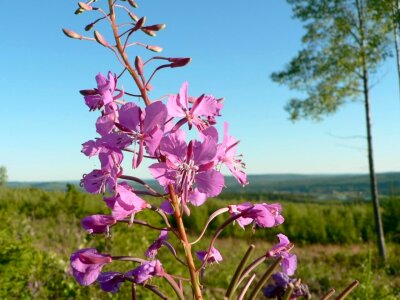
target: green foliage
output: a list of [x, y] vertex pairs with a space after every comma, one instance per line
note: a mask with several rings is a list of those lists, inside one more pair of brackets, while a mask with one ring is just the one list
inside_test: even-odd
[[271, 77], [275, 81], [307, 95], [305, 99], [291, 99], [286, 107], [292, 120], [296, 120], [300, 118], [309, 118], [318, 120], [324, 115], [333, 113], [348, 100], [356, 100], [360, 93], [364, 90], [363, 81], [368, 81], [368, 73], [376, 71], [378, 66], [390, 53], [388, 46], [389, 42], [387, 35], [388, 28], [385, 23], [376, 17], [376, 6], [365, 0], [342, 0], [338, 1], [322, 0], [318, 1], [308, 0], [287, 0], [292, 6], [294, 17], [300, 19], [304, 24], [306, 32], [302, 40], [304, 47], [290, 62], [283, 71], [273, 73]]
[[0, 168], [0, 187], [3, 186], [5, 186], [7, 182], [8, 178], [7, 174], [7, 170], [6, 167], [2, 166]]
[[[119, 294], [104, 293], [95, 285], [88, 287], [80, 287], [68, 272], [70, 254], [79, 248], [96, 247], [99, 251], [116, 255], [142, 255], [153, 240], [158, 236], [158, 232], [141, 226], [120, 224], [112, 228], [112, 237], [106, 240], [103, 235], [95, 236], [87, 235], [80, 226], [80, 219], [87, 215], [102, 212], [106, 213], [103, 202], [100, 197], [78, 192], [73, 186], [69, 186], [66, 192], [48, 192], [36, 189], [0, 189], [0, 242], [2, 246], [0, 250], [0, 299], [130, 299], [130, 284], [124, 284]], [[260, 256], [277, 241], [275, 234], [281, 232], [287, 234], [296, 245], [294, 250], [299, 258], [299, 269], [297, 275], [310, 285], [312, 292], [320, 295], [332, 286], [342, 290], [352, 279], [360, 279], [362, 288], [351, 299], [379, 299], [378, 296], [389, 295], [386, 299], [394, 299], [395, 285], [400, 286], [400, 276], [399, 245], [394, 245], [390, 248], [388, 264], [382, 268], [375, 260], [368, 261], [368, 252], [371, 247], [363, 242], [372, 239], [373, 228], [371, 222], [372, 215], [368, 204], [341, 204], [301, 203], [283, 202], [285, 222], [280, 228], [263, 230], [240, 229], [237, 225], [228, 227], [216, 244], [225, 259], [220, 265], [214, 265], [206, 270], [206, 299], [221, 299], [238, 262], [250, 243], [256, 243], [256, 251], [254, 258]], [[233, 201], [212, 199], [197, 210], [192, 210], [195, 222], [187, 222], [186, 226], [191, 234], [190, 239], [194, 240], [209, 215], [217, 209], [231, 203], [239, 203], [243, 201], [238, 197]], [[184, 268], [174, 260], [166, 248], [162, 248], [159, 253], [165, 269], [172, 273], [186, 276]], [[161, 218], [149, 210], [135, 215], [138, 219], [147, 221], [156, 226], [162, 226]], [[126, 271], [135, 268], [133, 264], [115, 262], [112, 267], [108, 266], [104, 270]], [[170, 299], [175, 299], [172, 289], [159, 279], [154, 279], [152, 283], [159, 285]], [[223, 214], [210, 224], [210, 232], [215, 230], [228, 216]], [[145, 289], [139, 289], [139, 299], [158, 299]], [[193, 246], [195, 251], [207, 249], [207, 239]], [[180, 243], [171, 236], [170, 242], [176, 246]], [[334, 242], [348, 246], [333, 246]], [[322, 243], [331, 243], [326, 246], [318, 245]], [[259, 272], [266, 270], [262, 265]], [[331, 272], [334, 265], [335, 273]]]

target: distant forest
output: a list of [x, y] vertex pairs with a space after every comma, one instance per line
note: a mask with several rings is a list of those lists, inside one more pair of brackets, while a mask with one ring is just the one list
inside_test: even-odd
[[[226, 183], [225, 196], [235, 194], [258, 195], [262, 195], [267, 194], [271, 197], [285, 194], [286, 196], [295, 195], [299, 198], [307, 197], [318, 200], [332, 199], [335, 200], [369, 200], [369, 193], [370, 189], [369, 182], [369, 176], [366, 174], [347, 174], [325, 175], [279, 174], [269, 174], [265, 175], [248, 175], [249, 184], [244, 188], [238, 184], [233, 177], [226, 177]], [[393, 172], [389, 173], [381, 173], [377, 175], [379, 192], [382, 196], [394, 196], [400, 194], [400, 172]], [[16, 188], [21, 187], [32, 187], [47, 190], [65, 190], [67, 183], [79, 186], [79, 181], [62, 182], [9, 182], [7, 186]], [[156, 187], [159, 185], [153, 180], [146, 181], [152, 186]]]

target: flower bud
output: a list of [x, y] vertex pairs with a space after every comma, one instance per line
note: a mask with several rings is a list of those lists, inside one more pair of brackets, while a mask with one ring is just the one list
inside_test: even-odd
[[94, 8], [89, 5], [83, 2], [78, 2], [78, 4], [79, 8], [85, 11], [89, 11], [94, 10], [92, 9]]
[[146, 19], [145, 15], [144, 17], [140, 18], [136, 23], [132, 30], [133, 31], [137, 31], [137, 30], [142, 28], [145, 23]]
[[170, 58], [169, 61], [173, 63], [169, 66], [172, 68], [181, 67], [185, 66], [191, 62], [191, 58]]
[[140, 56], [136, 56], [135, 61], [135, 67], [139, 75], [143, 75], [144, 74], [143, 65], [144, 67], [143, 63], [142, 58], [141, 60]]
[[95, 24], [93, 23], [89, 23], [91, 24], [86, 25], [84, 29], [85, 31], [89, 31], [93, 28]]
[[133, 0], [128, 0], [128, 2], [132, 7], [137, 8], [138, 8], [138, 7], [137, 3]]
[[143, 32], [148, 35], [153, 37], [156, 36], [156, 33], [153, 31], [141, 28], [143, 29], [141, 29], [142, 31]]
[[103, 36], [104, 35], [101, 35], [98, 31], [94, 31], [94, 36], [97, 42], [103, 46], [105, 47], [109, 47], [109, 44], [108, 43]]
[[165, 29], [166, 25], [167, 24], [156, 24], [154, 25], [146, 26], [141, 29], [143, 29], [153, 31], [159, 31]]
[[154, 52], [162, 52], [163, 48], [158, 46], [155, 46], [147, 45], [146, 48], [147, 49]]
[[137, 22], [139, 18], [134, 14], [131, 12], [128, 13], [128, 14], [130, 18], [136, 22]]
[[78, 8], [75, 12], [76, 15], [80, 14], [84, 12], [84, 9], [80, 8]]
[[63, 28], [62, 30], [65, 35], [70, 38], [77, 39], [82, 39], [82, 35], [79, 34], [73, 31]]

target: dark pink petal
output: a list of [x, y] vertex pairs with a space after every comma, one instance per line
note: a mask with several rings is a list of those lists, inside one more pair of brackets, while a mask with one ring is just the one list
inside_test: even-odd
[[159, 236], [156, 241], [153, 242], [146, 251], [145, 254], [146, 257], [153, 259], [155, 258], [158, 252], [158, 251], [162, 246], [164, 241], [165, 242], [168, 238], [168, 231], [164, 230], [162, 230]]
[[219, 172], [215, 170], [210, 170], [208, 171], [199, 173], [195, 175], [195, 179], [199, 192], [206, 194], [208, 197], [212, 197], [216, 196], [220, 194], [224, 185], [224, 176]]
[[83, 227], [89, 234], [98, 233], [104, 233], [108, 230], [109, 226], [115, 224], [116, 220], [111, 216], [107, 215], [92, 215], [86, 217], [81, 220], [81, 223]]
[[205, 117], [218, 115], [217, 114], [217, 103], [216, 99], [212, 96], [206, 95], [201, 95], [195, 102], [191, 110], [191, 115], [196, 116], [205, 116]]
[[227, 166], [229, 170], [239, 183], [243, 186], [244, 186], [248, 184], [246, 172], [245, 174], [243, 171], [236, 168], [235, 167], [234, 165], [230, 163], [226, 163], [226, 167]]
[[174, 176], [176, 172], [172, 171], [168, 168], [166, 163], [154, 163], [156, 164], [152, 164], [149, 168], [151, 174], [164, 188], [175, 181]]
[[114, 170], [119, 169], [123, 159], [123, 155], [121, 150], [113, 150], [105, 149], [99, 153], [99, 159], [101, 163], [101, 169], [112, 173]]
[[171, 133], [163, 138], [162, 139], [160, 145], [160, 149], [161, 153], [169, 158], [169, 160], [177, 164], [181, 163], [182, 159], [186, 159], [187, 149], [187, 145], [185, 141], [186, 135], [183, 130], [178, 130], [173, 133]]
[[86, 175], [84, 175], [83, 180], [82, 178], [81, 183], [87, 192], [95, 194], [104, 193], [105, 191], [106, 184], [107, 184], [110, 177], [110, 173], [108, 171], [102, 170], [93, 170], [93, 171]]
[[212, 247], [211, 248], [210, 252], [207, 256], [208, 251], [197, 251], [196, 254], [199, 260], [203, 262], [205, 260], [207, 260], [207, 263], [213, 264], [211, 263], [218, 263], [223, 260], [222, 256], [218, 250], [216, 248]]
[[100, 109], [104, 104], [102, 98], [102, 96], [98, 94], [95, 94], [91, 95], [86, 95], [84, 96], [85, 104], [89, 107], [91, 111], [93, 110]]
[[168, 111], [168, 115], [171, 117], [177, 117], [182, 118], [186, 117], [186, 115], [179, 103], [179, 97], [175, 95], [173, 95], [169, 97], [169, 98], [166, 106]]
[[216, 128], [212, 126], [211, 126], [206, 129], [200, 132], [200, 136], [203, 140], [208, 136], [212, 137], [215, 141], [216, 142], [218, 142], [219, 136], [218, 132]]
[[134, 277], [133, 280], [135, 283], [140, 284], [150, 279], [154, 276], [162, 276], [164, 275], [164, 271], [162, 267], [161, 262], [158, 260], [154, 260], [145, 263], [135, 269], [128, 272], [126, 274], [127, 277]]
[[208, 136], [207, 136], [202, 143], [201, 143], [197, 141], [194, 143], [193, 151], [195, 164], [199, 166], [205, 164], [207, 164], [211, 162], [215, 159], [217, 152], [217, 146], [216, 142], [212, 137]]
[[111, 113], [107, 114], [98, 118], [96, 122], [96, 131], [102, 136], [106, 135], [106, 134], [110, 133], [115, 126], [115, 115], [114, 113]]
[[130, 102], [125, 104], [120, 107], [119, 112], [118, 122], [124, 127], [131, 130], [136, 132], [139, 131], [140, 118], [141, 112], [141, 108], [136, 105], [135, 103]]
[[170, 215], [174, 213], [174, 210], [172, 206], [168, 200], [165, 201], [160, 204], [160, 209], [162, 209], [166, 214]]
[[191, 204], [195, 206], [199, 206], [203, 204], [204, 204], [207, 199], [207, 195], [204, 193], [200, 193], [197, 188], [190, 192], [189, 192], [188, 196], [188, 200]]
[[150, 134], [152, 135], [146, 135], [144, 139], [145, 143], [145, 147], [148, 154], [152, 156], [153, 156], [155, 152], [159, 145], [164, 133], [163, 132], [161, 129], [157, 129]]
[[144, 120], [143, 133], [147, 133], [151, 131], [156, 127], [158, 128], [162, 128], [163, 127], [166, 120], [168, 114], [167, 107], [160, 101], [156, 101], [147, 106], [145, 110], [145, 116]]
[[82, 144], [82, 150], [81, 152], [85, 154], [87, 156], [91, 157], [98, 154], [100, 151], [102, 147], [101, 146], [97, 141], [90, 140]]
[[110, 149], [122, 149], [127, 147], [132, 144], [133, 140], [131, 136], [125, 133], [117, 132], [113, 132], [103, 136], [103, 137], [98, 140], [98, 143], [101, 143], [101, 145]]
[[99, 284], [102, 290], [106, 291], [104, 292], [109, 292], [116, 293], [119, 291], [121, 284], [125, 281], [125, 277], [124, 274], [117, 272], [103, 272], [98, 276], [97, 281]]

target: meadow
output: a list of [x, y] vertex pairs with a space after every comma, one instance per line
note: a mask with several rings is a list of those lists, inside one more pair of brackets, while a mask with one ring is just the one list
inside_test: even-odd
[[[270, 202], [280, 201], [284, 208], [285, 223], [280, 227], [268, 230], [258, 230], [254, 233], [250, 228], [243, 230], [236, 226], [231, 226], [224, 232], [216, 245], [224, 257], [224, 261], [207, 269], [205, 282], [208, 287], [205, 293], [206, 299], [221, 299], [238, 262], [250, 243], [257, 245], [254, 257], [264, 254], [276, 241], [276, 233], [281, 232], [287, 235], [295, 245], [294, 251], [298, 256], [298, 269], [295, 275], [308, 284], [315, 300], [331, 287], [341, 290], [356, 278], [361, 284], [348, 299], [398, 299], [400, 295], [400, 226], [398, 220], [400, 213], [399, 199], [394, 197], [383, 198], [383, 216], [389, 255], [386, 265], [379, 262], [374, 243], [374, 230], [371, 205], [365, 202], [306, 202], [286, 201], [282, 199], [264, 200]], [[112, 227], [112, 237], [107, 239], [102, 236], [90, 236], [83, 231], [80, 225], [80, 219], [87, 215], [107, 212], [101, 198], [79, 192], [73, 186], [69, 186], [66, 192], [41, 190], [32, 188], [20, 189], [0, 188], [0, 242], [2, 246], [0, 250], [0, 299], [130, 299], [130, 286], [123, 285], [120, 294], [105, 294], [97, 286], [80, 287], [69, 273], [69, 255], [78, 248], [95, 247], [101, 252], [111, 252], [115, 255], [141, 255], [159, 234], [139, 225]], [[227, 205], [244, 201], [244, 196], [231, 194], [228, 199], [212, 199], [204, 206], [193, 212], [193, 221], [186, 225], [193, 240], [198, 235], [208, 216], [216, 209]], [[161, 249], [160, 254], [166, 270], [172, 273], [183, 275], [182, 270], [166, 249]], [[152, 225], [161, 225], [161, 220], [150, 212], [137, 213], [137, 218], [151, 220]], [[167, 295], [173, 300], [173, 291], [156, 277], [152, 283], [162, 285]], [[116, 262], [114, 269], [129, 270], [132, 266]], [[218, 217], [210, 226], [211, 233], [225, 217]], [[140, 290], [140, 299], [154, 299], [144, 290]], [[204, 249], [208, 246], [204, 240], [194, 250]]]

